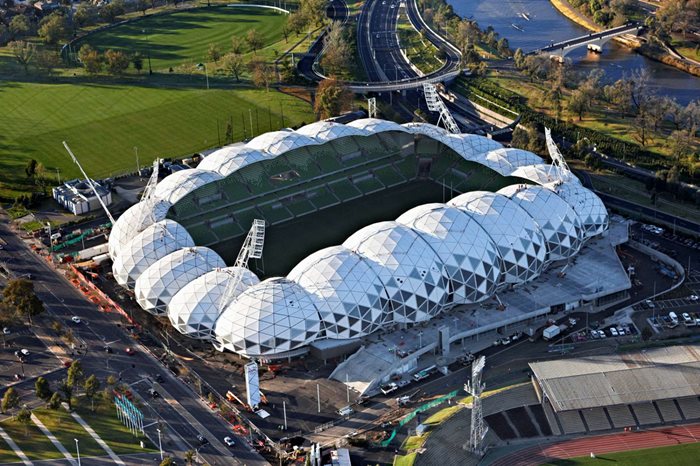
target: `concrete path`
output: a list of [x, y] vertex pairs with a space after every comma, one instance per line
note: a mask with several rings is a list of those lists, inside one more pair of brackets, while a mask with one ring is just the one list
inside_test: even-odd
[[125, 463], [116, 454], [101, 438], [88, 423], [85, 422], [80, 415], [74, 412], [71, 412], [71, 416], [81, 425], [109, 456], [116, 465], [125, 466]]
[[0, 427], [0, 435], [15, 453], [22, 461], [25, 465], [29, 466], [33, 466], [33, 464], [24, 453], [18, 446], [10, 436]]
[[38, 417], [36, 417], [32, 412], [31, 417], [32, 421], [52, 443], [58, 451], [62, 453], [64, 457], [74, 464], [77, 464], [70, 452], [66, 449], [63, 445], [49, 430]]

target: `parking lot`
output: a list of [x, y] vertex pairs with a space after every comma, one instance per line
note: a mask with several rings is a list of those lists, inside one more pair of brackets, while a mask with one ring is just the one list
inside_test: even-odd
[[0, 350], [0, 382], [5, 386], [25, 378], [32, 378], [57, 368], [55, 357], [51, 354], [39, 339], [26, 327], [15, 329], [8, 329], [9, 334], [2, 333], [2, 350]]

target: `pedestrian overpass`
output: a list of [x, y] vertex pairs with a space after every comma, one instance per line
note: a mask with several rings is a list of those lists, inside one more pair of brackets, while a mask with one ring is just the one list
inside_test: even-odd
[[582, 36], [568, 40], [552, 44], [546, 47], [532, 51], [530, 54], [549, 54], [550, 57], [562, 59], [571, 51], [585, 46], [590, 50], [597, 52], [602, 52], [603, 45], [615, 37], [627, 34], [632, 34], [637, 35], [645, 27], [640, 23], [635, 22], [607, 30]]

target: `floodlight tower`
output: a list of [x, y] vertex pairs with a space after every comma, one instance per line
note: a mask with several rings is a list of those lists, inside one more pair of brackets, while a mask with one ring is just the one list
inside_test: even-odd
[[[249, 259], [260, 259], [262, 256], [265, 232], [265, 220], [254, 219], [252, 226], [247, 235], [235, 262], [234, 266], [238, 268], [247, 268]], [[233, 299], [233, 295], [237, 289], [242, 279], [242, 273], [237, 269], [232, 271], [226, 271], [231, 274], [232, 278], [227, 285], [220, 303], [220, 314]]]
[[550, 128], [545, 127], [546, 146], [552, 161], [548, 175], [552, 175], [552, 170], [556, 169], [555, 178], [556, 176], [557, 181], [564, 182], [569, 181], [572, 175], [570, 169], [558, 147], [553, 140]]
[[480, 456], [483, 455], [483, 448], [482, 443], [489, 428], [484, 423], [481, 398], [482, 393], [485, 386], [481, 381], [483, 371], [485, 364], [485, 356], [480, 356], [477, 360], [472, 363], [472, 380], [467, 382], [464, 388], [466, 392], [472, 395], [471, 425], [469, 443], [464, 446], [465, 449]]
[[159, 168], [161, 159], [156, 158], [153, 163], [153, 167], [151, 175], [142, 195], [141, 201], [146, 201], [150, 199], [154, 196], [155, 189], [158, 182], [159, 172]]
[[368, 117], [371, 118], [376, 118], [377, 112], [376, 101], [376, 97], [372, 97], [367, 100], [368, 106]]
[[430, 111], [438, 112], [440, 116], [437, 123], [437, 127], [442, 122], [448, 131], [454, 134], [460, 134], [461, 130], [452, 116], [438, 93], [436, 86], [431, 83], [424, 83], [423, 86], [424, 94], [427, 106]]
[[97, 191], [91, 179], [88, 177], [83, 168], [69, 147], [65, 140], [63, 141], [63, 145], [69, 154], [72, 160], [79, 168], [86, 181], [92, 190], [106, 214], [113, 226], [115, 224], [115, 220], [113, 217]]

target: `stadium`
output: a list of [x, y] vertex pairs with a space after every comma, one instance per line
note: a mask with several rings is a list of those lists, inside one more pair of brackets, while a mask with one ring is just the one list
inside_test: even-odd
[[[418, 123], [399, 124], [377, 119], [359, 119], [347, 124], [321, 121], [300, 128], [263, 134], [244, 144], [226, 146], [206, 156], [197, 168], [175, 172], [156, 185], [154, 194], [127, 210], [115, 224], [108, 240], [115, 280], [133, 292], [140, 307], [154, 315], [167, 316], [178, 331], [191, 337], [212, 341], [217, 349], [233, 351], [245, 357], [273, 359], [303, 354], [313, 342], [352, 340], [398, 325], [409, 326], [427, 321], [459, 305], [483, 302], [498, 292], [536, 280], [553, 262], [571, 260], [588, 240], [607, 232], [609, 216], [601, 201], [558, 164], [548, 164], [530, 152], [505, 147], [489, 138], [468, 134], [451, 134], [433, 125]], [[414, 206], [394, 220], [363, 225], [341, 244], [316, 251], [292, 267], [278, 251], [288, 249], [290, 257], [295, 257], [294, 242], [305, 243], [306, 251], [320, 249], [312, 234], [318, 230], [334, 230], [319, 222], [319, 213], [363, 199], [372, 199], [381, 213], [385, 193], [416, 183], [425, 183], [426, 191], [462, 193], [447, 202]], [[271, 277], [262, 281], [250, 270], [231, 266], [232, 257], [255, 218], [271, 226], [295, 223], [303, 227], [301, 238], [286, 238], [265, 249], [264, 263], [285, 263], [287, 277]], [[237, 285], [231, 294], [226, 288], [233, 280]]]

